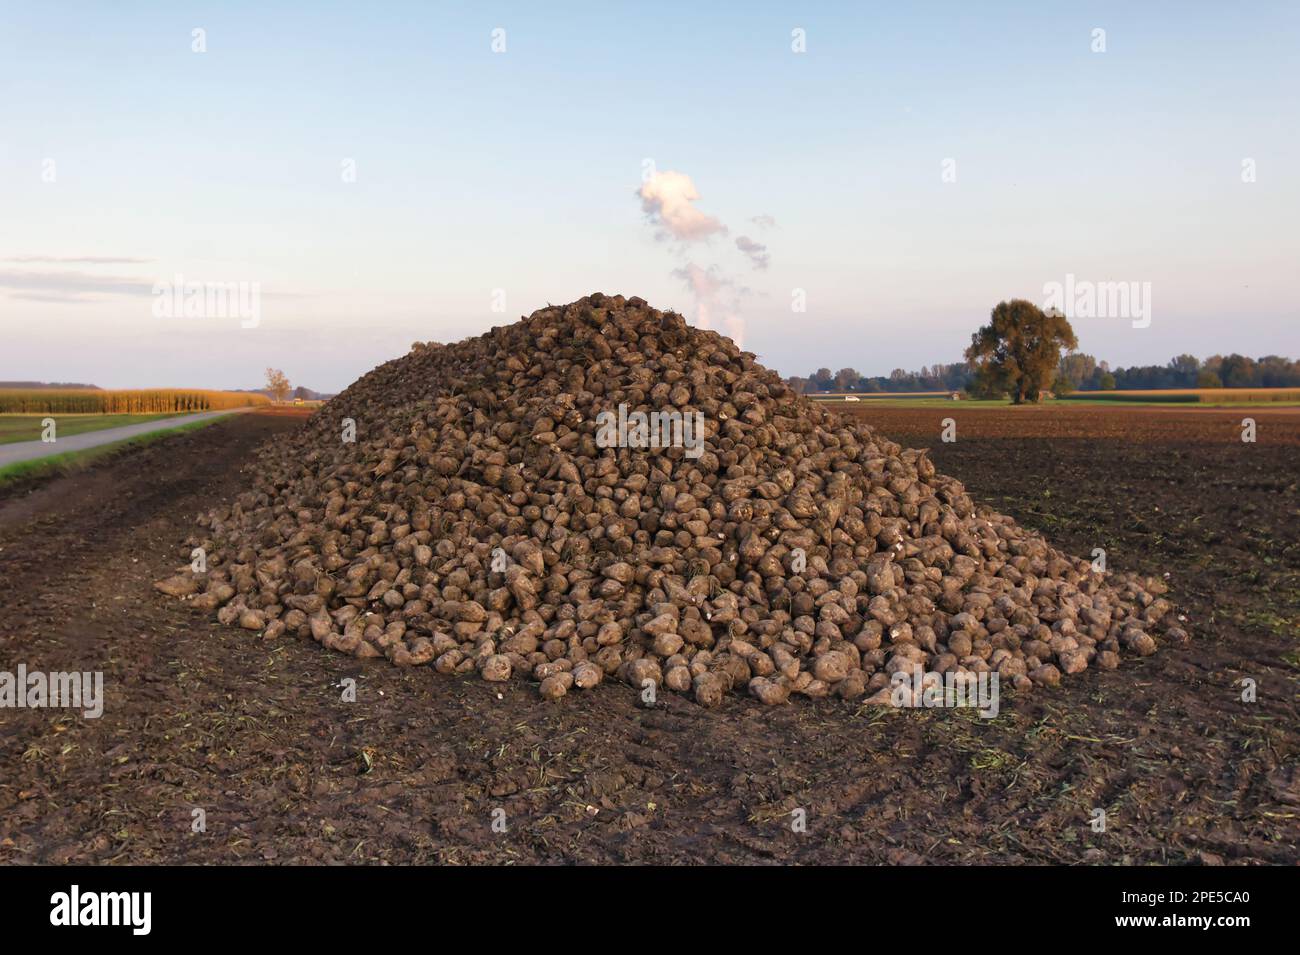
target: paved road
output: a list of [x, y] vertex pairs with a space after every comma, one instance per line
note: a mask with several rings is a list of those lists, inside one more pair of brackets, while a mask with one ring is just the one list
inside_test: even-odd
[[52, 455], [84, 450], [193, 422], [249, 410], [245, 408], [184, 415], [63, 437], [58, 437], [56, 441], [48, 443], [38, 440], [0, 444], [0, 467], [20, 462], [33, 460]]

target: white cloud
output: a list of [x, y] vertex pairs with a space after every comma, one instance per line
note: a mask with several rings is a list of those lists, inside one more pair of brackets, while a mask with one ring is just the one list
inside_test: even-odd
[[[676, 240], [680, 252], [689, 243], [728, 233], [728, 227], [718, 219], [702, 212], [694, 205], [701, 197], [689, 175], [676, 171], [657, 172], [648, 178], [637, 192], [648, 220], [658, 229], [657, 238]], [[673, 277], [681, 280], [694, 299], [694, 322], [699, 328], [719, 330], [743, 348], [744, 322], [741, 316], [741, 302], [751, 291], [726, 276], [717, 264], [703, 266], [688, 260], [684, 266], [673, 271]], [[735, 247], [747, 257], [754, 268], [761, 270], [768, 268], [770, 257], [766, 246], [745, 235], [735, 239]], [[751, 221], [764, 228], [776, 225], [772, 216], [757, 216]]]
[[705, 268], [689, 261], [684, 267], [673, 271], [673, 276], [682, 280], [695, 299], [696, 309], [695, 323], [698, 328], [720, 330], [743, 348], [744, 322], [739, 313], [740, 300], [749, 290], [722, 276], [717, 267]]
[[701, 198], [689, 175], [674, 171], [657, 172], [646, 180], [638, 191], [643, 210], [651, 221], [661, 229], [661, 236], [670, 236], [680, 241], [692, 241], [706, 238], [715, 234], [726, 234], [727, 228], [719, 220], [700, 211], [693, 203]]
[[116, 264], [143, 264], [153, 261], [149, 259], [130, 257], [87, 256], [22, 255], [2, 258], [0, 261], [28, 264], [82, 264], [93, 265]]
[[749, 257], [754, 267], [759, 270], [765, 270], [770, 263], [770, 256], [766, 246], [755, 241], [746, 236], [739, 236], [736, 240], [736, 246]]
[[0, 270], [0, 288], [14, 294], [45, 301], [84, 302], [100, 295], [148, 295], [152, 289], [152, 283], [144, 280], [120, 276], [94, 275], [82, 272], [59, 272], [55, 273], [12, 270]]

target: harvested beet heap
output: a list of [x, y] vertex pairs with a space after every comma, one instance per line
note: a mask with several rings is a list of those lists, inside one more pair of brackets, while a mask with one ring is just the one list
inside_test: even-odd
[[[596, 294], [454, 345], [425, 344], [369, 373], [315, 414], [299, 434], [262, 451], [251, 491], [200, 519], [208, 570], [163, 580], [157, 587], [271, 640], [292, 633], [359, 657], [385, 656], [400, 666], [431, 664], [442, 673], [479, 673], [485, 680], [533, 679], [548, 700], [616, 677], [638, 688], [647, 678], [713, 706], [730, 690], [746, 690], [765, 703], [783, 703], [791, 695], [887, 698], [893, 671], [998, 672], [1005, 685], [1056, 684], [1063, 673], [1117, 665], [1122, 648], [1145, 656], [1157, 648], [1152, 631], [1181, 642], [1187, 635], [1164, 624], [1171, 608], [1160, 582], [1094, 572], [1089, 562], [1064, 555], [1008, 518], [973, 503], [957, 480], [937, 474], [925, 451], [907, 450], [802, 398], [728, 339], [633, 299]], [[624, 410], [702, 412], [707, 436], [701, 448], [602, 447], [598, 418]], [[355, 443], [343, 441], [346, 418], [355, 421]]]

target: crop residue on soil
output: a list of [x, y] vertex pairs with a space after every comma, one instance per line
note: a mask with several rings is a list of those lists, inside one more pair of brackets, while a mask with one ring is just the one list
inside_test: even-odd
[[[106, 704], [98, 721], [47, 710], [10, 710], [0, 721], [0, 863], [466, 862], [843, 863], [1294, 863], [1300, 856], [1295, 621], [1300, 618], [1300, 554], [1293, 538], [1275, 531], [1295, 523], [1299, 444], [1274, 444], [1267, 428], [1250, 451], [1214, 440], [1213, 422], [1172, 448], [1143, 440], [1143, 416], [1126, 415], [1135, 437], [1113, 439], [1111, 410], [1101, 409], [1065, 441], [971, 438], [933, 448], [938, 466], [967, 480], [976, 494], [1081, 554], [1099, 545], [1146, 574], [1169, 573], [1186, 613], [1207, 625], [1189, 648], [1082, 675], [1016, 701], [992, 721], [958, 710], [897, 710], [824, 700], [767, 709], [734, 695], [712, 711], [667, 692], [648, 710], [632, 688], [567, 696], [563, 707], [539, 707], [528, 682], [495, 684], [321, 652], [311, 641], [260, 641], [152, 593], [197, 513], [244, 491], [257, 442], [287, 440], [299, 423], [248, 414], [131, 454], [0, 505], [0, 667], [104, 671]], [[207, 833], [191, 831], [196, 806], [207, 809]], [[1257, 703], [1240, 700], [1245, 677], [1258, 684]], [[356, 680], [356, 703], [342, 701], [341, 679]], [[1109, 814], [1105, 834], [1089, 826], [1098, 806]], [[795, 808], [806, 810], [807, 833], [790, 829]], [[898, 438], [924, 444], [928, 422]], [[492, 831], [495, 810], [506, 813], [508, 832]]]

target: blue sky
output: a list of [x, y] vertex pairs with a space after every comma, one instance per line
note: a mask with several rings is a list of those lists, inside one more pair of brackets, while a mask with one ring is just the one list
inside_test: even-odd
[[[1300, 355], [1300, 308], [1290, 286], [1297, 260], [1300, 6], [1290, 3], [767, 4], [495, 4], [1, 3], [0, 19], [0, 379], [90, 380], [103, 386], [255, 387], [269, 363], [308, 387], [335, 391], [418, 340], [453, 341], [593, 291], [632, 293], [743, 336], [743, 344], [785, 375], [848, 365], [870, 375], [955, 359], [1000, 298], [1042, 299], [1047, 281], [1150, 282], [1151, 326], [1139, 329], [1123, 318], [1075, 318], [1082, 349], [1120, 365], [1162, 362], [1178, 352]], [[158, 317], [152, 288], [180, 273], [187, 281], [257, 283], [261, 298], [256, 328], [226, 316]], [[637, 196], [646, 169], [685, 173], [700, 196], [692, 206], [726, 228], [702, 239], [665, 238]], [[735, 246], [740, 236], [767, 247], [764, 269]], [[705, 296], [682, 277], [692, 266], [712, 279]], [[492, 30], [505, 29], [505, 52], [492, 52]], [[192, 52], [194, 29], [205, 30], [206, 53]], [[806, 53], [791, 50], [794, 29], [805, 31]], [[943, 160], [955, 160], [956, 181], [942, 181]], [[1092, 52], [1096, 28], [1105, 30], [1105, 52]], [[1245, 159], [1254, 160], [1255, 182], [1241, 181]], [[791, 311], [797, 289], [808, 310]]]

